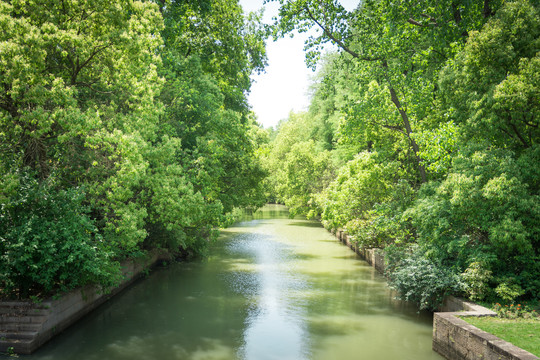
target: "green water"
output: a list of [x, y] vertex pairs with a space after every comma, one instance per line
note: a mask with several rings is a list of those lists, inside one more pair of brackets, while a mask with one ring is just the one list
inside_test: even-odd
[[79, 360], [102, 359], [190, 359], [194, 360], [237, 359], [340, 359], [442, 359], [431, 348], [432, 318], [427, 314], [417, 314], [414, 308], [396, 300], [381, 276], [315, 222], [288, 218], [284, 206], [270, 205], [225, 231], [206, 259], [198, 262], [179, 263], [153, 271], [147, 279], [140, 281], [60, 335], [27, 359], [74, 359]]

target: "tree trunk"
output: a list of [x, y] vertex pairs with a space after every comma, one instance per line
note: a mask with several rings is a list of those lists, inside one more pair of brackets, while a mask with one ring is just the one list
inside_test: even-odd
[[[423, 183], [427, 182], [427, 178], [425, 169], [421, 163], [421, 160], [419, 156], [419, 147], [411, 135], [412, 133], [412, 129], [407, 114], [402, 107], [396, 92], [388, 80], [388, 82], [392, 101], [400, 113], [408, 137], [411, 143], [417, 162], [417, 167], [421, 178], [421, 182]], [[306, 5], [305, 9], [309, 17], [335, 44], [355, 58], [364, 61], [382, 61], [383, 68], [388, 69], [388, 65], [386, 59], [378, 57], [366, 57], [362, 56], [351, 49], [339, 39], [333, 35], [332, 31], [319, 22], [308, 7]], [[461, 16], [456, 6], [454, 4], [454, 15], [457, 24], [461, 21]]]
[[416, 157], [418, 170], [421, 178], [422, 183], [427, 182], [427, 177], [426, 172], [424, 167], [421, 163], [421, 160], [418, 154], [419, 152], [419, 148], [417, 144], [411, 135], [412, 133], [412, 128], [411, 128], [407, 113], [403, 109], [395, 91], [393, 87], [390, 86], [389, 89], [392, 101], [398, 110], [400, 114], [408, 137]]

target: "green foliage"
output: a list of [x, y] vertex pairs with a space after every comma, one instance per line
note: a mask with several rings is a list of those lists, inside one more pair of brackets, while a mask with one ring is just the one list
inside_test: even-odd
[[[273, 26], [274, 36], [281, 36], [295, 29], [301, 32], [311, 28], [316, 29], [306, 42], [306, 61], [313, 66], [320, 57], [323, 43], [331, 42], [341, 48], [341, 64], [331, 76], [332, 81], [338, 83], [337, 90], [345, 89], [346, 102], [339, 110], [345, 115], [340, 119], [340, 140], [363, 147], [357, 150], [370, 150], [373, 146], [379, 152], [386, 151], [394, 153], [394, 160], [397, 156], [422, 183], [428, 180], [415, 134], [433, 127], [432, 118], [433, 94], [437, 86], [438, 72], [445, 62], [457, 52], [465, 42], [468, 31], [479, 29], [500, 5], [500, 1], [493, 1], [483, 7], [478, 3], [467, 1], [403, 1], [398, 3], [390, 1], [364, 1], [352, 12], [348, 12], [336, 1], [322, 1], [302, 0], [288, 1], [280, 0], [280, 17]], [[340, 86], [342, 81], [348, 86]], [[337, 82], [332, 79], [337, 76]]]
[[166, 108], [163, 118], [163, 125], [159, 132], [161, 139], [156, 145], [149, 163], [151, 176], [148, 177], [146, 199], [149, 216], [147, 228], [150, 234], [147, 244], [151, 243], [173, 249], [179, 247], [198, 253], [204, 251], [205, 238], [213, 234], [211, 228], [225, 225], [227, 221], [226, 215], [236, 207], [261, 206], [265, 199], [260, 181], [265, 176], [256, 158], [253, 125], [243, 114], [230, 110], [225, 110], [225, 98], [214, 78], [205, 72], [198, 55], [173, 62], [165, 61], [166, 67], [163, 71], [167, 81], [161, 97]]
[[321, 210], [321, 218], [325, 226], [333, 229], [345, 227], [355, 239], [361, 243], [376, 245], [376, 239], [371, 239], [359, 236], [365, 222], [372, 220], [373, 213], [369, 211], [377, 204], [385, 202], [389, 197], [398, 165], [397, 163], [381, 163], [378, 158], [378, 154], [363, 152], [345, 165], [337, 175], [336, 179], [328, 186], [318, 199], [318, 203]]
[[464, 284], [464, 289], [471, 300], [476, 301], [482, 300], [486, 295], [489, 289], [488, 284], [492, 277], [492, 271], [485, 268], [482, 263], [478, 262], [472, 262], [464, 272], [461, 276]]
[[433, 178], [444, 176], [452, 166], [452, 161], [458, 149], [459, 143], [459, 128], [452, 122], [448, 122], [439, 124], [438, 128], [425, 130], [414, 135], [421, 149], [419, 153], [425, 164], [427, 169]]
[[266, 185], [269, 190], [270, 197], [285, 204], [290, 207], [291, 215], [304, 214], [316, 215], [313, 199], [315, 195], [324, 189], [331, 180], [334, 168], [330, 156], [330, 152], [324, 149], [324, 145], [317, 136], [317, 131], [311, 128], [310, 116], [306, 113], [295, 114], [291, 113], [287, 121], [280, 122], [275, 139], [261, 152], [262, 165], [268, 174]]
[[291, 216], [308, 213], [311, 203], [313, 195], [321, 191], [329, 180], [329, 171], [328, 173], [329, 159], [328, 152], [319, 152], [315, 151], [315, 145], [312, 141], [295, 143], [287, 154], [284, 166], [284, 181], [280, 189], [280, 193], [285, 203], [290, 209]]
[[418, 249], [413, 247], [410, 251], [397, 251], [387, 250], [389, 253], [389, 259], [392, 266], [388, 269], [387, 274], [390, 286], [399, 292], [399, 297], [405, 300], [410, 301], [418, 305], [420, 309], [435, 310], [441, 305], [445, 297], [459, 292], [462, 286], [459, 275], [449, 268], [426, 258], [422, 252]]
[[519, 285], [506, 282], [501, 282], [495, 289], [495, 291], [499, 297], [505, 301], [513, 303], [515, 299], [523, 295], [524, 291]]
[[[21, 184], [36, 181], [25, 195], [54, 183], [47, 191], [47, 198], [55, 201], [42, 205], [57, 216], [72, 202], [78, 218], [68, 230], [75, 235], [89, 230], [90, 238], [81, 238], [81, 255], [90, 256], [82, 246], [91, 240], [103, 245], [95, 248], [96, 259], [129, 257], [155, 247], [188, 254], [204, 253], [210, 241], [217, 237], [217, 227], [227, 225], [234, 207], [258, 207], [264, 203], [262, 180], [265, 175], [258, 158], [255, 125], [250, 116], [246, 101], [252, 71], [261, 71], [265, 64], [264, 33], [257, 14], [244, 16], [237, 0], [189, 1], [93, 1], [5, 2], [0, 3], [1, 48], [0, 60], [0, 203], [7, 209], [11, 207]], [[37, 275], [30, 275], [24, 281], [12, 282], [8, 290], [28, 292]], [[77, 286], [73, 281], [65, 284], [53, 275], [46, 275], [54, 285], [40, 285], [43, 291]], [[87, 275], [80, 275], [82, 282], [108, 282], [88, 264]], [[34, 251], [38, 236], [21, 237], [20, 251]], [[52, 232], [43, 245], [52, 248], [66, 240]], [[21, 219], [32, 224], [31, 233], [44, 237], [46, 228], [35, 228], [35, 216]], [[42, 259], [32, 256], [24, 259], [30, 269], [33, 261], [42, 269]], [[61, 275], [72, 261], [59, 260]], [[14, 262], [11, 250], [1, 261]]]
[[[172, 160], [179, 158], [185, 179], [193, 188], [195, 207], [183, 209], [191, 220], [185, 227], [190, 228], [220, 226], [227, 222], [226, 215], [236, 207], [258, 207], [264, 203], [262, 180], [265, 174], [260, 165], [256, 153], [258, 145], [255, 141], [255, 125], [247, 110], [245, 94], [249, 89], [251, 82], [249, 78], [252, 71], [260, 71], [266, 62], [263, 32], [258, 25], [259, 18], [253, 15], [245, 18], [236, 0], [215, 0], [202, 5], [190, 2], [170, 2], [163, 8], [166, 26], [162, 34], [165, 41], [165, 47], [163, 53], [164, 65], [162, 73], [166, 80], [161, 98], [166, 107], [163, 118], [164, 126], [161, 130], [164, 136], [181, 143], [182, 148]], [[201, 233], [209, 233], [207, 228]], [[161, 161], [155, 167], [161, 166]]]
[[39, 179], [46, 179], [53, 171], [61, 189], [85, 184], [93, 210], [99, 213], [98, 223], [108, 241], [116, 243], [119, 247], [130, 248], [143, 240], [147, 233], [141, 228], [147, 213], [136, 200], [140, 182], [146, 171], [145, 152], [153, 136], [160, 109], [154, 102], [161, 82], [157, 75], [158, 57], [155, 50], [162, 44], [158, 34], [162, 27], [162, 20], [155, 3], [134, 1], [112, 2], [96, 0], [83, 3], [54, 1], [47, 4], [30, 2], [1, 3], [0, 8], [2, 28], [9, 29], [0, 35], [6, 50], [1, 52], [0, 81], [3, 90], [0, 117], [1, 158], [3, 166], [31, 167]]
[[481, 139], [495, 145], [519, 151], [537, 144], [540, 138], [539, 125], [539, 106], [538, 97], [540, 89], [539, 74], [540, 15], [537, 7], [526, 0], [519, 0], [507, 3], [486, 25], [481, 31], [471, 33], [470, 38], [463, 50], [446, 67], [441, 75], [441, 83], [443, 106], [447, 114], [459, 124], [463, 125], [468, 139]]
[[163, 55], [167, 61], [176, 61], [195, 56], [200, 59], [203, 71], [214, 79], [223, 95], [226, 108], [236, 111], [245, 112], [247, 108], [245, 92], [249, 90], [251, 83], [250, 76], [253, 71], [262, 71], [266, 64], [265, 37], [265, 32], [260, 23], [259, 15], [255, 14], [244, 16], [237, 0], [183, 1], [174, 1], [166, 0], [161, 2], [165, 25], [162, 35], [166, 45]]
[[31, 294], [43, 296], [55, 291], [64, 291], [91, 283], [99, 283], [110, 287], [118, 280], [119, 264], [112, 260], [111, 253], [94, 223], [89, 216], [89, 210], [82, 202], [86, 194], [80, 188], [75, 188], [57, 191], [51, 180], [40, 184], [27, 175], [22, 178], [17, 190], [2, 206], [0, 214], [0, 273], [2, 296], [25, 298]]
[[[536, 293], [538, 282], [531, 277], [531, 272], [537, 272], [538, 246], [538, 226], [540, 218], [538, 195], [531, 192], [526, 180], [521, 174], [521, 168], [511, 152], [504, 150], [475, 151], [472, 149], [453, 159], [453, 169], [442, 183], [430, 183], [423, 187], [415, 204], [405, 212], [405, 217], [410, 217], [418, 233], [418, 242], [429, 247], [429, 255], [463, 270], [469, 267], [472, 262], [481, 261], [493, 271], [494, 280], [496, 284], [503, 282], [503, 278], [509, 276], [532, 295]], [[505, 262], [497, 261], [504, 258]]]

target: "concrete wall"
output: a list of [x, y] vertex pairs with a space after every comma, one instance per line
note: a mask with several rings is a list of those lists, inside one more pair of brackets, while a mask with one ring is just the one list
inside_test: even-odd
[[0, 303], [0, 352], [6, 352], [11, 347], [15, 353], [24, 354], [30, 354], [46, 342], [85, 315], [124, 289], [133, 282], [147, 269], [162, 260], [170, 260], [170, 255], [164, 252], [153, 251], [146, 258], [127, 261], [122, 264], [123, 279], [120, 284], [109, 292], [104, 292], [102, 288], [94, 285], [80, 288], [64, 294], [59, 299], [50, 299], [38, 304], [25, 301]]
[[503, 340], [491, 334], [479, 329], [457, 316], [495, 316], [496, 314], [492, 311], [476, 304], [464, 301], [453, 297], [449, 297], [441, 310], [447, 310], [452, 312], [438, 312], [434, 313], [433, 328], [433, 349], [446, 358], [452, 360], [470, 359], [497, 360], [528, 360], [539, 359], [538, 357]]

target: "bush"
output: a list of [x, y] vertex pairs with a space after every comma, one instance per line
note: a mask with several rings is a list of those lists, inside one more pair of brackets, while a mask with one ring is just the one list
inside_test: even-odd
[[461, 284], [459, 276], [450, 269], [434, 262], [426, 258], [423, 253], [416, 247], [410, 247], [408, 251], [402, 248], [400, 249], [395, 246], [391, 246], [387, 248], [387, 260], [389, 264], [387, 271], [390, 286], [399, 292], [399, 297], [404, 300], [413, 302], [422, 310], [435, 310], [441, 305], [445, 297], [459, 292], [461, 288]]
[[510, 302], [514, 302], [516, 298], [517, 298], [523, 295], [524, 291], [519, 285], [510, 283], [505, 281], [499, 284], [495, 289], [495, 291], [499, 297], [505, 301]]
[[107, 286], [113, 285], [119, 274], [119, 265], [111, 259], [111, 252], [107, 250], [98, 231], [88, 214], [88, 209], [83, 205], [84, 193], [79, 187], [66, 190], [56, 190], [50, 181], [41, 183], [28, 177], [23, 177], [17, 189], [1, 204], [0, 219], [0, 287], [3, 297], [11, 297], [26, 298], [30, 296], [46, 296], [58, 291], [66, 291], [90, 283], [99, 283]]
[[376, 214], [371, 211], [375, 205], [388, 201], [395, 185], [394, 181], [398, 170], [398, 162], [383, 162], [377, 153], [362, 152], [340, 169], [335, 180], [320, 194], [315, 198], [321, 211], [321, 219], [327, 228], [340, 228], [347, 227], [347, 231], [360, 243], [371, 246], [378, 243], [377, 229], [366, 229], [375, 218]]
[[491, 270], [485, 268], [485, 265], [480, 262], [476, 261], [471, 263], [467, 269], [461, 275], [464, 285], [465, 290], [471, 300], [476, 301], [484, 299], [489, 290], [489, 286], [488, 282], [491, 280], [492, 276]]
[[417, 242], [430, 253], [429, 257], [454, 267], [461, 272], [470, 267], [472, 263], [479, 261], [491, 272], [492, 279], [485, 279], [490, 288], [494, 289], [511, 277], [513, 283], [521, 289], [504, 286], [494, 293], [502, 299], [506, 296], [522, 296], [526, 298], [536, 298], [540, 287], [539, 249], [540, 215], [539, 196], [528, 174], [533, 172], [528, 169], [538, 167], [533, 161], [538, 147], [525, 152], [523, 156], [517, 157], [512, 151], [497, 149], [488, 149], [471, 145], [454, 158], [453, 167], [443, 181], [424, 184], [419, 193], [417, 201], [404, 213], [404, 217], [409, 218], [417, 231]]
[[407, 219], [402, 216], [403, 212], [411, 205], [415, 198], [416, 192], [409, 183], [404, 180], [400, 180], [390, 186], [388, 196], [379, 203], [374, 203], [372, 210], [365, 211], [363, 217], [359, 219], [355, 218], [351, 220], [345, 225], [345, 229], [359, 245], [366, 247], [384, 247], [391, 244], [402, 244], [410, 242], [414, 240], [414, 230]]

